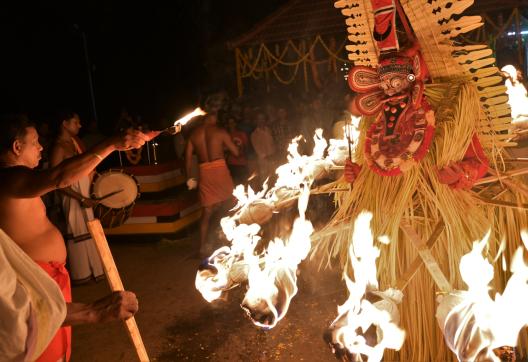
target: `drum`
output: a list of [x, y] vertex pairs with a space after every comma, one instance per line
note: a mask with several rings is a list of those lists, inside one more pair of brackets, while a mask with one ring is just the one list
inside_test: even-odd
[[98, 205], [94, 209], [94, 216], [99, 219], [102, 225], [106, 228], [112, 228], [122, 225], [131, 215], [135, 202], [140, 195], [139, 189], [139, 185], [135, 177], [126, 173], [121, 170], [112, 170], [96, 175], [91, 186], [91, 197], [96, 200], [100, 200]]

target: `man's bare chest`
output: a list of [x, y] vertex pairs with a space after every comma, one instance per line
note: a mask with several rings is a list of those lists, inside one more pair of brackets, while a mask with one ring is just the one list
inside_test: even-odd
[[78, 153], [73, 143], [62, 143], [61, 146], [63, 150], [64, 157], [65, 159], [70, 158], [77, 155]]

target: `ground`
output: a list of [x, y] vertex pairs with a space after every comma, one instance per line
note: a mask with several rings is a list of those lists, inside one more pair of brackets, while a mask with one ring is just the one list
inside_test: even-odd
[[[140, 312], [135, 316], [147, 350], [152, 361], [333, 361], [334, 357], [322, 338], [323, 332], [336, 316], [338, 304], [342, 304], [346, 297], [345, 287], [336, 270], [319, 272], [313, 263], [304, 265], [299, 284], [300, 290], [293, 300], [287, 315], [274, 329], [267, 331], [258, 329], [245, 316], [239, 305], [243, 296], [243, 290], [239, 289], [231, 292], [226, 300], [209, 304], [201, 296], [194, 286], [196, 270], [201, 261], [194, 256], [197, 246], [197, 233], [191, 231], [187, 237], [178, 239], [153, 239], [143, 238], [140, 243], [133, 237], [111, 242], [111, 248], [126, 289], [134, 291], [140, 302]], [[72, 361], [138, 361], [123, 322], [73, 327]], [[73, 288], [73, 298], [78, 301], [89, 301], [110, 292], [106, 281]]]

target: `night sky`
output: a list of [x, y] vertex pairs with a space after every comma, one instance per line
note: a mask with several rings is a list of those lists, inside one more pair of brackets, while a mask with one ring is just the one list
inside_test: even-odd
[[[177, 115], [198, 102], [203, 95], [217, 89], [234, 89], [233, 54], [226, 47], [225, 42], [250, 29], [257, 22], [271, 13], [287, 1], [283, 0], [249, 1], [233, 0], [202, 0], [159, 2], [126, 2], [110, 1], [81, 1], [63, 2], [49, 1], [9, 4], [5, 0], [0, 6], [0, 45], [2, 50], [0, 64], [1, 112], [25, 111], [36, 119], [50, 117], [57, 111], [66, 109], [78, 111], [84, 119], [92, 117], [87, 67], [83, 47], [82, 33], [86, 36], [88, 52], [93, 71], [93, 80], [98, 117], [102, 124], [112, 123], [123, 106], [133, 113], [141, 114], [145, 120], [156, 120]], [[223, 79], [225, 84], [217, 84], [219, 79]]]

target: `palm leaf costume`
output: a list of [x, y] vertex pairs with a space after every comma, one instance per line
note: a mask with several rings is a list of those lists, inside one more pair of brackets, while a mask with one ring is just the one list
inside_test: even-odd
[[[503, 79], [495, 65], [491, 49], [484, 45], [463, 45], [456, 36], [482, 26], [481, 16], [459, 16], [474, 2], [470, 0], [400, 0], [399, 4], [391, 0], [340, 0], [335, 3], [345, 17], [350, 43], [347, 48], [351, 62], [366, 72], [355, 78], [360, 83], [383, 73], [383, 66], [389, 64], [397, 73], [410, 65], [399, 65], [397, 59], [413, 42], [418, 45], [421, 59], [427, 68], [428, 77], [423, 79], [423, 99], [435, 114], [431, 142], [423, 147], [421, 154], [402, 136], [391, 134], [389, 129], [404, 118], [389, 121], [395, 99], [388, 103], [379, 89], [358, 97], [364, 101], [359, 105], [365, 114], [360, 125], [362, 132], [354, 157], [362, 167], [350, 191], [343, 192], [343, 179], [334, 184], [337, 210], [331, 221], [319, 234], [311, 254], [326, 264], [338, 257], [343, 267], [348, 267], [347, 253], [352, 231], [351, 224], [363, 209], [373, 212], [372, 227], [375, 235], [386, 235], [393, 241], [382, 248], [378, 266], [380, 289], [396, 286], [418, 255], [416, 249], [401, 230], [402, 223], [408, 223], [426, 240], [442, 222], [444, 227], [431, 252], [454, 289], [465, 289], [458, 270], [460, 258], [471, 249], [471, 241], [480, 240], [490, 227], [493, 234], [489, 246], [490, 257], [496, 256], [502, 237], [507, 241], [505, 256], [507, 261], [520, 243], [520, 229], [527, 226], [526, 192], [517, 192], [525, 187], [519, 179], [511, 178], [506, 182], [487, 183], [467, 189], [456, 189], [440, 182], [437, 171], [453, 162], [461, 162], [475, 143], [482, 146], [490, 173], [503, 174], [509, 170], [503, 159], [507, 157], [507, 147], [516, 146], [512, 141], [510, 109]], [[437, 288], [426, 269], [421, 267], [407, 285], [400, 309], [402, 318], [401, 327], [407, 331], [405, 346], [396, 354], [385, 354], [386, 360], [417, 361], [446, 361], [455, 359], [454, 354], [447, 348], [435, 318]], [[501, 291], [508, 276], [497, 264], [495, 272], [496, 291]], [[407, 116], [406, 120], [414, 129], [412, 135], [420, 131], [420, 118]], [[370, 145], [384, 140], [396, 140], [374, 149]], [[406, 28], [407, 36], [397, 36], [395, 28]], [[369, 107], [379, 108], [369, 114]], [[415, 113], [424, 108], [416, 105]], [[377, 125], [382, 130], [374, 134]], [[392, 152], [392, 145], [396, 145], [396, 153]], [[394, 114], [399, 115], [401, 110], [397, 108]]]

